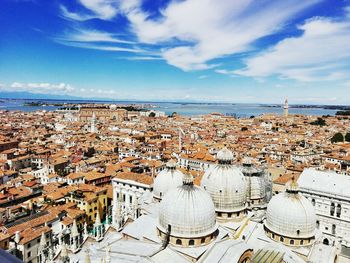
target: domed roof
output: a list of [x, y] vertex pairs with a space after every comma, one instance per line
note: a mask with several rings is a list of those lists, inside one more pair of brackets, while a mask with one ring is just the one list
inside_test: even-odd
[[183, 238], [194, 238], [206, 236], [214, 233], [217, 229], [215, 210], [213, 203], [209, 195], [202, 189], [193, 185], [193, 178], [189, 175], [185, 175], [183, 185], [169, 191], [164, 197], [160, 204], [159, 213], [158, 229], [167, 234], [170, 225], [170, 235], [173, 236]]
[[262, 169], [258, 167], [253, 164], [252, 159], [251, 157], [244, 157], [242, 161], [242, 165], [240, 166], [240, 170], [242, 171], [245, 176], [255, 176], [260, 174], [263, 173], [263, 169]]
[[[214, 203], [216, 211], [221, 212], [235, 212], [244, 210], [246, 206], [247, 184], [243, 174], [238, 168], [231, 164], [227, 163], [219, 163], [210, 167], [205, 173], [201, 181], [201, 185], [210, 195]], [[225, 148], [224, 149], [218, 153], [220, 160], [229, 160], [233, 155], [230, 151]]]
[[220, 150], [217, 154], [216, 158], [219, 162], [223, 161], [224, 162], [232, 162], [234, 158], [233, 153], [225, 147], [224, 148]]
[[265, 198], [266, 194], [266, 189], [265, 182], [263, 177], [255, 176], [251, 176], [253, 177], [248, 177], [250, 181], [250, 199], [258, 199]]
[[162, 199], [162, 198], [166, 192], [170, 189], [175, 188], [182, 185], [183, 177], [183, 173], [180, 171], [176, 169], [176, 163], [172, 161], [170, 161], [166, 164], [166, 168], [160, 172], [154, 180], [153, 189], [153, 196], [158, 199]]
[[111, 104], [110, 107], [111, 110], [116, 110], [117, 109], [117, 105], [113, 104]]
[[310, 201], [300, 194], [297, 190], [295, 185], [290, 185], [288, 191], [275, 195], [270, 201], [268, 205], [267, 210], [265, 226], [271, 231], [282, 236], [293, 238], [310, 238], [315, 235], [316, 223], [316, 217], [314, 208]]

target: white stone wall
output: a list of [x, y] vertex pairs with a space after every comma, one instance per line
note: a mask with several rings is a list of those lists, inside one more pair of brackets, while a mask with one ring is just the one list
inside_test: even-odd
[[[322, 232], [329, 240], [331, 245], [336, 239], [346, 246], [350, 246], [350, 200], [345, 200], [334, 195], [320, 194], [315, 193], [309, 190], [303, 188], [301, 192], [304, 196], [308, 198], [314, 205], [317, 219], [318, 223], [317, 222], [318, 227]], [[338, 217], [337, 212], [338, 204], [341, 206], [340, 214]], [[334, 205], [334, 213], [332, 216], [331, 212], [332, 202]]]

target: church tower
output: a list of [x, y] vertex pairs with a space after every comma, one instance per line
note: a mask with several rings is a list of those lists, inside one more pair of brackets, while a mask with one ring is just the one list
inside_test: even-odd
[[91, 133], [95, 133], [97, 132], [96, 125], [96, 116], [94, 112], [91, 119], [90, 130]]
[[288, 117], [289, 112], [287, 111], [289, 110], [288, 99], [286, 99], [284, 105], [283, 110], [284, 108], [283, 112], [285, 117]]

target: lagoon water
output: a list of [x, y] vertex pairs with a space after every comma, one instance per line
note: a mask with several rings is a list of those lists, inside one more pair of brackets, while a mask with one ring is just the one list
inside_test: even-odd
[[[255, 104], [237, 103], [233, 104], [225, 103], [186, 103], [164, 102], [147, 102], [105, 101], [73, 101], [51, 100], [36, 100], [4, 99], [0, 101], [0, 110], [21, 111], [29, 112], [30, 111], [44, 110], [49, 111], [55, 110], [59, 107], [53, 106], [24, 106], [23, 103], [35, 102], [60, 103], [104, 103], [127, 104], [151, 104], [156, 106], [155, 110], [163, 111], [169, 115], [175, 112], [181, 115], [194, 116], [206, 114], [215, 112], [227, 115], [233, 115], [239, 117], [249, 117], [253, 115], [256, 116], [267, 113], [283, 114], [283, 110], [282, 106], [273, 107], [262, 104]], [[294, 114], [315, 115], [319, 116], [326, 115], [334, 115], [337, 110], [333, 110], [318, 108], [295, 108], [291, 107], [289, 110], [289, 114]]]

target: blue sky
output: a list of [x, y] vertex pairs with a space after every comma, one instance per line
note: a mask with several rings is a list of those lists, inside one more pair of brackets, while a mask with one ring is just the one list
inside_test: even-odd
[[27, 91], [33, 93], [68, 95], [90, 98], [99, 98], [166, 101], [174, 100], [232, 102], [280, 103], [287, 97], [291, 103], [350, 104], [350, 0], [227, 0], [223, 1], [211, 0], [115, 0], [1, 0], [0, 8], [0, 91]]

